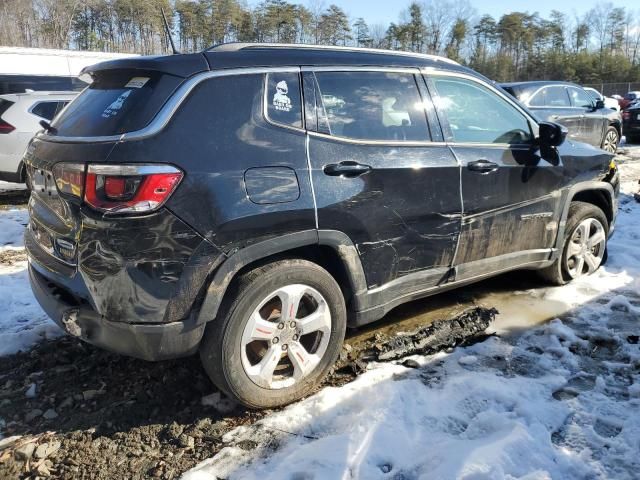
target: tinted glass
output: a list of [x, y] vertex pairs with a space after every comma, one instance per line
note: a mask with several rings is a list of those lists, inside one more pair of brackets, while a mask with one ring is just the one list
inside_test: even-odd
[[570, 107], [571, 105], [565, 86], [552, 86], [550, 87], [546, 87], [542, 89], [529, 101], [529, 105], [535, 107], [535, 106], [542, 107]]
[[80, 90], [88, 85], [75, 77], [51, 76], [19, 75], [0, 75], [0, 94], [15, 93], [24, 93], [27, 89], [37, 91], [59, 91]]
[[8, 109], [10, 107], [14, 104], [14, 102], [4, 99], [0, 98], [0, 118]]
[[31, 109], [31, 113], [47, 120], [52, 120], [57, 112], [59, 102], [55, 101], [47, 101], [45, 102], [39, 102]]
[[528, 143], [532, 137], [528, 121], [525, 116], [512, 105], [496, 93], [478, 83], [466, 79], [445, 77], [432, 77], [438, 94], [436, 101], [439, 110], [445, 114], [450, 126], [454, 141], [464, 143], [502, 143], [517, 144]]
[[100, 74], [87, 89], [85, 89], [53, 123], [59, 136], [93, 136], [116, 135], [141, 129], [149, 123], [182, 80], [170, 75], [137, 71], [108, 71]]
[[331, 135], [361, 140], [400, 141], [425, 141], [430, 140], [424, 107], [414, 76], [410, 74], [381, 72], [316, 72], [321, 99]]
[[299, 76], [297, 73], [274, 73], [267, 75], [266, 88], [267, 113], [269, 120], [281, 124], [294, 127], [302, 128], [302, 105], [300, 89]]
[[572, 103], [574, 107], [579, 107], [588, 108], [593, 106], [594, 102], [592, 98], [584, 90], [573, 87], [568, 88]]

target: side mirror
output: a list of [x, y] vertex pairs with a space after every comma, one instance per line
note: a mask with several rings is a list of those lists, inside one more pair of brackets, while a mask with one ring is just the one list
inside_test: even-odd
[[551, 122], [541, 122], [538, 124], [539, 128], [539, 144], [543, 147], [553, 147], [561, 145], [564, 141], [568, 133], [567, 127]]
[[605, 103], [604, 100], [600, 99], [597, 99], [595, 103], [595, 110], [602, 109], [605, 107]]

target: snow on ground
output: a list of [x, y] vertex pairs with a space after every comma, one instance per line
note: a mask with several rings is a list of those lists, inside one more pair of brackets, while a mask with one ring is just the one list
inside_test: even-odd
[[22, 184], [3, 181], [0, 181], [0, 192], [7, 191], [19, 191], [27, 189], [26, 184]]
[[23, 238], [24, 230], [28, 217], [26, 208], [19, 207], [0, 210], [0, 259], [6, 259], [18, 258], [18, 260], [3, 261], [0, 266], [0, 356], [15, 353], [21, 350], [27, 350], [43, 339], [59, 336], [63, 332], [52, 322], [39, 306], [31, 291], [28, 280], [27, 263], [22, 254], [24, 250]]
[[353, 382], [340, 388], [327, 387], [317, 394], [269, 416], [251, 427], [239, 427], [224, 438], [228, 446], [183, 476], [184, 480], [242, 479], [281, 480], [344, 479], [533, 479], [636, 478], [640, 465], [640, 355], [640, 205], [629, 196], [638, 189], [640, 162], [620, 166], [625, 178], [617, 229], [609, 244], [610, 255], [607, 265], [594, 275], [564, 287], [540, 289], [517, 293], [566, 303], [566, 312], [561, 318], [532, 329], [503, 331], [483, 342], [445, 354], [415, 358], [423, 367], [413, 370], [397, 364], [377, 364]]

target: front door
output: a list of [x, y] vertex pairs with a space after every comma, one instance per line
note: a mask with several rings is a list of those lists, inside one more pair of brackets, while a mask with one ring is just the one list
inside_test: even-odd
[[309, 131], [308, 150], [317, 205], [319, 230], [337, 230], [347, 234], [358, 250], [369, 289], [412, 278], [416, 280], [414, 287], [403, 284], [408, 290], [447, 282], [462, 221], [458, 162], [442, 140], [442, 133], [426, 120], [433, 112], [424, 82], [416, 69], [369, 70], [365, 69], [339, 70], [318, 68], [308, 70], [303, 74], [307, 123]]
[[471, 278], [548, 258], [556, 234], [559, 197], [554, 193], [563, 182], [559, 157], [543, 159], [540, 151], [533, 146], [532, 120], [505, 95], [479, 80], [466, 76], [439, 74], [429, 76], [429, 83], [434, 90], [435, 103], [452, 150], [460, 162], [463, 205], [463, 223], [456, 259], [456, 280]]
[[585, 133], [584, 108], [576, 108], [571, 102], [566, 85], [551, 85], [538, 90], [527, 103], [530, 109], [536, 116], [539, 120], [555, 122], [565, 126], [568, 130], [568, 138], [575, 141], [584, 141]]

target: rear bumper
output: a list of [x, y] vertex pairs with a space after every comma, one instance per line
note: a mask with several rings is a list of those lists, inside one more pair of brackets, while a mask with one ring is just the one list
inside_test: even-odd
[[70, 293], [54, 283], [30, 265], [29, 276], [32, 290], [38, 302], [53, 321], [68, 333], [96, 346], [121, 354], [152, 361], [162, 360], [191, 355], [196, 352], [205, 329], [205, 324], [197, 325], [195, 317], [182, 321], [160, 324], [134, 324], [110, 321], [101, 316], [86, 303], [74, 301], [74, 297]]

